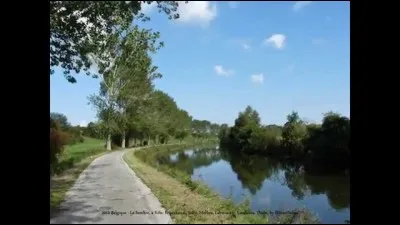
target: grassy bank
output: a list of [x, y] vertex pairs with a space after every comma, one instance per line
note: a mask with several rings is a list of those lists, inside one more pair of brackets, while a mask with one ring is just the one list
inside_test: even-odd
[[303, 212], [296, 214], [286, 214], [278, 216], [262, 214], [253, 214], [250, 210], [249, 206], [250, 202], [246, 201], [236, 206], [231, 199], [225, 199], [221, 197], [204, 184], [197, 181], [192, 181], [189, 175], [183, 172], [165, 165], [158, 165], [155, 159], [155, 155], [161, 152], [173, 152], [182, 150], [182, 146], [172, 145], [168, 146], [161, 146], [138, 150], [134, 152], [129, 152], [124, 155], [124, 159], [142, 180], [153, 192], [167, 211], [171, 212], [171, 216], [175, 223], [181, 224], [182, 223], [242, 223], [248, 224], [253, 223], [261, 224], [274, 223], [305, 223], [316, 222], [309, 213]]
[[69, 146], [65, 146], [65, 149], [62, 156], [60, 158], [60, 162], [57, 168], [56, 173], [51, 179], [50, 192], [50, 212], [52, 213], [56, 211], [64, 199], [66, 193], [72, 186], [81, 173], [93, 160], [107, 152], [103, 146], [105, 141], [91, 138], [85, 138], [84, 142]]

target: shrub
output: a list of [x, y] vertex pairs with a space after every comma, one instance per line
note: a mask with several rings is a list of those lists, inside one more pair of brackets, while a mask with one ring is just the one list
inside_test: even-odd
[[69, 139], [69, 137], [67, 133], [60, 131], [57, 122], [56, 122], [51, 119], [50, 120], [50, 172], [52, 175], [56, 166], [57, 166], [58, 160], [59, 155], [62, 153], [64, 145], [68, 143]]
[[79, 143], [83, 143], [84, 141], [84, 140], [81, 134], [82, 133], [80, 129], [75, 127], [71, 127], [65, 131], [69, 134], [68, 146], [69, 145], [71, 145]]

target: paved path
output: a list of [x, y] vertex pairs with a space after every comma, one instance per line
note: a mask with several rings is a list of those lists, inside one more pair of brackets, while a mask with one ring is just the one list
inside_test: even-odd
[[[104, 223], [111, 224], [120, 223], [161, 224], [172, 223], [169, 215], [165, 214], [150, 214], [158, 210], [165, 211], [155, 196], [151, 193], [150, 189], [141, 182], [134, 173], [123, 160], [122, 155], [127, 151], [118, 151], [107, 154], [96, 159], [81, 174], [72, 188], [67, 192], [65, 201], [61, 206], [61, 211], [50, 219], [50, 223]], [[119, 215], [107, 215], [102, 212], [125, 212], [127, 214]], [[148, 212], [149, 214], [130, 214], [135, 211], [142, 212]]]

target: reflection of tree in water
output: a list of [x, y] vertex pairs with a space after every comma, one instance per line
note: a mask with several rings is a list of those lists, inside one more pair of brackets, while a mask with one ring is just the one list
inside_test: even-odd
[[327, 194], [326, 195], [331, 206], [336, 209], [341, 209], [349, 207], [350, 203], [350, 185], [349, 176], [341, 175], [312, 175], [307, 171], [303, 165], [294, 163], [281, 163], [275, 160], [269, 158], [256, 156], [248, 156], [237, 154], [233, 154], [227, 151], [222, 151], [221, 154], [222, 158], [231, 163], [232, 170], [235, 172], [243, 187], [248, 189], [254, 195], [262, 186], [265, 179], [270, 179], [279, 180], [279, 172], [283, 170], [283, 174], [281, 183], [287, 186], [292, 192], [292, 196], [300, 200], [309, 195]]
[[349, 176], [342, 175], [332, 176], [314, 176], [306, 174], [304, 178], [309, 187], [312, 194], [326, 194], [328, 198], [330, 205], [337, 210], [347, 208], [350, 206], [350, 180]]
[[304, 173], [303, 168], [299, 165], [292, 165], [286, 164], [281, 168], [285, 170], [284, 175], [285, 179], [283, 183], [289, 188], [290, 188], [292, 192], [292, 196], [300, 200], [302, 200], [306, 195], [310, 194], [307, 183], [304, 179]]
[[221, 157], [218, 150], [202, 149], [194, 150], [192, 155], [187, 154], [187, 152], [179, 152], [176, 160], [172, 161], [169, 155], [159, 155], [157, 159], [159, 163], [167, 164], [187, 173], [190, 175], [193, 175], [195, 169], [204, 166], [210, 165], [215, 162], [220, 161]]
[[248, 189], [254, 196], [258, 190], [260, 190], [264, 181], [265, 180], [278, 173], [279, 171], [276, 161], [270, 160], [266, 158], [262, 157], [254, 156], [248, 156], [237, 154], [233, 154], [225, 151], [222, 155], [223, 158], [231, 164], [232, 170], [236, 173], [239, 180], [244, 188]]
[[[350, 185], [349, 176], [341, 175], [313, 175], [304, 168], [304, 166], [297, 164], [281, 163], [276, 160], [264, 157], [256, 156], [249, 156], [238, 154], [233, 154], [230, 152], [222, 150], [201, 149], [199, 150], [194, 150], [192, 155], [182, 152], [178, 153], [177, 160], [171, 161], [169, 154], [161, 154], [157, 155], [157, 160], [159, 164], [167, 164], [184, 171], [193, 176], [194, 169], [201, 167], [206, 166], [223, 159], [230, 163], [232, 169], [236, 174], [243, 187], [248, 190], [254, 195], [257, 191], [261, 189], [263, 183], [265, 179], [275, 180], [284, 179], [280, 182], [292, 190], [292, 196], [300, 200], [309, 195], [326, 194], [331, 206], [336, 209], [343, 209], [349, 207], [350, 203], [349, 192]], [[280, 170], [285, 175], [279, 176]]]
[[302, 166], [296, 165], [287, 165], [282, 167], [285, 171], [285, 183], [292, 191], [292, 195], [298, 199], [303, 199], [307, 195], [314, 195], [325, 194], [327, 197], [331, 207], [337, 209], [337, 210], [346, 208], [350, 206], [350, 181], [349, 176], [341, 175], [313, 175], [305, 171]]

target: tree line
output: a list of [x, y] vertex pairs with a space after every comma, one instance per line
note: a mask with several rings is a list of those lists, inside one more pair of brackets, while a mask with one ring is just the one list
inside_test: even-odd
[[[111, 134], [107, 132], [106, 125], [104, 120], [99, 120], [95, 122], [90, 122], [84, 130], [83, 134], [87, 136], [102, 139], [106, 139], [107, 144], [110, 137], [111, 145], [116, 147], [141, 146], [151, 143], [158, 144], [167, 144], [172, 138], [181, 142], [186, 139], [190, 139], [196, 142], [205, 142], [213, 140], [217, 141], [218, 133], [219, 135], [220, 125], [206, 120], [199, 120], [195, 119], [186, 111], [179, 108], [173, 98], [166, 93], [159, 90], [154, 90], [151, 94], [146, 104], [144, 104], [138, 109], [134, 107], [130, 108], [126, 111], [128, 116], [118, 124]], [[116, 115], [115, 119], [118, 119], [118, 115]]]
[[[135, 117], [127, 119], [127, 126], [120, 130], [125, 132], [125, 141], [124, 143], [120, 132], [112, 133], [112, 147], [115, 148], [149, 145], [151, 140], [153, 144], [167, 144], [170, 139], [175, 139], [181, 142], [186, 139], [191, 142], [206, 143], [218, 141], [219, 125], [206, 120], [197, 120], [192, 118], [185, 110], [179, 109], [174, 100], [165, 93], [157, 90], [155, 95], [159, 95], [161, 99], [157, 98], [150, 98], [154, 103], [146, 105], [150, 108], [143, 109], [145, 113], [135, 114]], [[85, 142], [84, 137], [90, 137], [98, 139], [106, 139], [108, 135], [107, 131], [104, 127], [104, 122], [100, 120], [88, 123], [87, 127], [74, 126], [69, 122], [67, 116], [61, 113], [52, 112], [50, 115], [50, 169], [51, 173], [58, 165], [60, 156], [62, 155], [65, 146]], [[152, 119], [150, 118], [147, 112], [151, 112]]]
[[96, 111], [98, 120], [89, 124], [87, 128], [67, 126], [66, 117], [60, 113], [50, 116], [51, 156], [55, 160], [62, 150], [64, 145], [72, 143], [72, 139], [84, 142], [82, 135], [106, 139], [106, 150], [111, 150], [113, 145], [122, 147], [131, 146], [130, 141], [137, 145], [145, 145], [152, 141], [157, 144], [167, 143], [171, 137], [181, 141], [189, 136], [201, 141], [216, 137], [219, 131], [219, 125], [203, 120], [193, 120], [189, 113], [179, 108], [173, 98], [167, 94], [154, 88], [153, 81], [163, 77], [153, 63], [152, 56], [165, 45], [160, 39], [160, 33], [152, 30], [140, 28], [136, 23], [140, 21], [144, 22], [151, 19], [140, 11], [143, 4], [149, 4], [156, 3], [159, 12], [167, 15], [168, 19], [175, 19], [179, 18], [177, 1], [158, 2], [160, 1], [108, 1], [95, 2], [51, 1], [50, 6], [50, 76], [55, 72], [51, 69], [57, 66], [61, 68], [68, 82], [75, 83], [77, 78], [70, 72], [80, 73], [84, 72], [100, 80], [99, 92], [88, 97], [89, 102]]
[[335, 167], [349, 168], [350, 162], [350, 150], [349, 146], [350, 134], [350, 119], [337, 113], [329, 112], [325, 114], [321, 124], [308, 123], [300, 119], [297, 112], [290, 113], [287, 117], [287, 121], [284, 126], [272, 125], [262, 125], [259, 113], [251, 107], [249, 105], [244, 111], [239, 113], [238, 117], [232, 127], [225, 124], [221, 125], [219, 136], [221, 146], [237, 153], [254, 154], [260, 154], [285, 159], [296, 160], [310, 163], [314, 165], [331, 165]]

